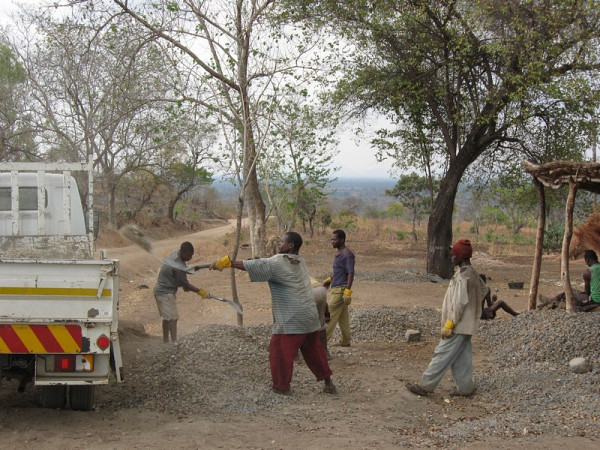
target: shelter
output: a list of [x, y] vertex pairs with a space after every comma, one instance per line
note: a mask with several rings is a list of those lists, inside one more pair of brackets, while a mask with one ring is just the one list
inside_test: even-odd
[[525, 171], [533, 176], [534, 184], [538, 191], [538, 222], [535, 255], [531, 279], [529, 299], [529, 309], [535, 309], [541, 264], [545, 223], [545, 194], [544, 187], [558, 189], [564, 186], [569, 186], [569, 191], [565, 208], [565, 227], [561, 255], [561, 275], [567, 302], [566, 311], [576, 311], [577, 307], [573, 295], [569, 272], [569, 249], [573, 232], [573, 214], [576, 192], [581, 189], [600, 195], [600, 163], [590, 162], [557, 161], [541, 164], [536, 164], [524, 160], [523, 165]]

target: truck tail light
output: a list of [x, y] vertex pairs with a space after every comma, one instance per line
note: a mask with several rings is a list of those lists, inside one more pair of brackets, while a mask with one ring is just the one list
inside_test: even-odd
[[61, 355], [61, 356], [55, 356], [54, 369], [55, 372], [74, 372], [75, 366], [75, 355]]
[[109, 338], [105, 335], [104, 334], [100, 336], [99, 336], [96, 342], [97, 346], [102, 350], [104, 350], [109, 347], [110, 343], [110, 342]]
[[90, 354], [80, 354], [76, 355], [46, 355], [46, 372], [92, 372], [94, 369], [94, 355]]

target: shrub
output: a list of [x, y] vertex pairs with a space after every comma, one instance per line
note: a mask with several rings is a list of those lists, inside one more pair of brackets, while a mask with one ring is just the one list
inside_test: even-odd
[[560, 222], [554, 222], [548, 226], [546, 230], [545, 235], [543, 246], [543, 249], [549, 252], [561, 251], [562, 247], [562, 243], [564, 234], [564, 223]]

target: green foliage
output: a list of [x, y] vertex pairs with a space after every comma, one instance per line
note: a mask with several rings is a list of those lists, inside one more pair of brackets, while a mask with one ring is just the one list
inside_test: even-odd
[[331, 225], [332, 221], [332, 213], [330, 209], [325, 205], [321, 205], [317, 208], [316, 219], [317, 223], [320, 225], [323, 232]]
[[524, 236], [517, 234], [512, 233], [508, 235], [499, 233], [495, 233], [490, 230], [486, 232], [485, 238], [486, 242], [490, 243], [501, 244], [508, 244], [529, 245], [533, 244], [535, 240], [534, 238]]
[[31, 118], [29, 112], [31, 108], [25, 91], [27, 74], [23, 65], [19, 60], [16, 53], [1, 33], [0, 28], [0, 160], [4, 161], [26, 159], [33, 159], [37, 156], [33, 130], [30, 122]]
[[3, 43], [0, 36], [0, 86], [5, 86], [8, 84], [18, 84], [26, 81], [26, 72], [22, 64], [18, 60], [16, 55], [8, 45]]
[[413, 172], [407, 175], [402, 175], [392, 190], [386, 190], [386, 195], [394, 197], [401, 201], [402, 209], [402, 213], [407, 212], [412, 225], [412, 231], [415, 241], [417, 240], [416, 225], [417, 221], [421, 221], [429, 212], [431, 208], [431, 201], [433, 197], [433, 191], [438, 190], [437, 181], [428, 179], [427, 177], [420, 176]]
[[[340, 32], [349, 43], [341, 54], [345, 55], [335, 97], [340, 107], [353, 106], [352, 111], [376, 111], [386, 116], [390, 124], [375, 142], [383, 157], [393, 157], [400, 168], [404, 163], [421, 168], [427, 178], [432, 173], [441, 173], [443, 187], [434, 203], [432, 212], [435, 217], [449, 217], [454, 204], [456, 189], [465, 171], [485, 153], [496, 166], [528, 157], [545, 142], [547, 149], [575, 124], [592, 122], [598, 105], [597, 76], [600, 30], [600, 11], [596, 0], [569, 0], [549, 2], [522, 1], [514, 2], [460, 0], [447, 2], [432, 0], [404, 2], [382, 0], [377, 2], [324, 0], [317, 2], [291, 2], [292, 12], [303, 18], [311, 18], [304, 23]], [[439, 245], [445, 245], [453, 225], [450, 221], [435, 221], [427, 234]], [[523, 223], [527, 223], [526, 210], [510, 211], [507, 206], [505, 211], [513, 233], [518, 233]], [[552, 125], [543, 132], [547, 139], [535, 139], [527, 130], [530, 126], [542, 130], [542, 121]], [[427, 267], [446, 276], [447, 267]], [[583, 153], [584, 147], [576, 146], [579, 152]], [[567, 112], [568, 120], [560, 122]], [[577, 133], [585, 129], [577, 125]], [[428, 258], [428, 266], [436, 263]]]
[[313, 99], [308, 97], [308, 91], [287, 84], [284, 89], [278, 92], [277, 106], [273, 108], [273, 119], [268, 139], [268, 149], [260, 157], [259, 173], [264, 182], [263, 186], [271, 209], [277, 217], [280, 229], [291, 229], [295, 227], [295, 220], [300, 219], [305, 230], [308, 222], [312, 232], [318, 208], [326, 199], [325, 189], [331, 181], [333, 159], [337, 151], [337, 139], [333, 132], [332, 126], [336, 121], [334, 114], [320, 107]]
[[403, 216], [404, 214], [404, 207], [402, 203], [389, 203], [385, 211], [387, 216], [392, 217], [399, 218]]
[[551, 223], [548, 225], [544, 235], [543, 249], [549, 252], [556, 252], [561, 251], [564, 234], [564, 222], [557, 221]]
[[395, 234], [396, 234], [396, 238], [401, 241], [403, 241], [405, 238], [405, 233], [403, 231], [399, 230], [397, 230]]
[[365, 210], [364, 215], [365, 218], [370, 219], [378, 219], [386, 216], [387, 215], [387, 211], [383, 210], [379, 210], [375, 207], [370, 205], [368, 205]]
[[355, 213], [348, 211], [341, 211], [338, 215], [337, 220], [332, 221], [330, 226], [335, 229], [342, 229], [348, 232], [357, 231], [358, 229], [357, 221], [357, 217]]
[[507, 219], [505, 214], [499, 206], [491, 205], [486, 205], [483, 209], [481, 220], [482, 224], [492, 228], [492, 233], [498, 225], [506, 224]]
[[492, 181], [491, 186], [492, 193], [491, 197], [496, 203], [501, 211], [504, 218], [503, 222], [513, 234], [518, 234], [521, 229], [531, 223], [535, 218], [537, 214], [537, 195], [534, 187], [529, 178], [520, 171], [513, 172], [505, 172]]

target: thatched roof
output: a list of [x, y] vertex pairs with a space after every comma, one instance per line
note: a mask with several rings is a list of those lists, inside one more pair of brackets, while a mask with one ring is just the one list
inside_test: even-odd
[[593, 193], [600, 194], [600, 163], [594, 162], [552, 161], [553, 162], [536, 165], [528, 161], [523, 161], [523, 166], [526, 172], [537, 178], [540, 182], [546, 186], [556, 189], [568, 184], [570, 179], [575, 182], [578, 189], [582, 189]]

